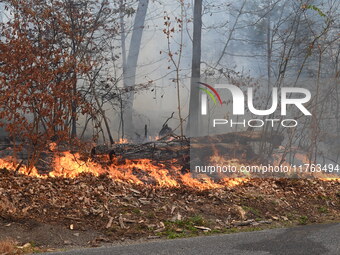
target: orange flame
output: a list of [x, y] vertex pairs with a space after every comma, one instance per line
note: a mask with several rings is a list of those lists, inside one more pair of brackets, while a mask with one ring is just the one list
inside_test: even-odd
[[[193, 178], [192, 173], [181, 174], [181, 167], [177, 165], [175, 160], [166, 165], [160, 163], [156, 163], [148, 159], [130, 160], [126, 160], [122, 163], [117, 159], [111, 164], [104, 164], [88, 159], [83, 159], [79, 153], [74, 154], [68, 152], [56, 153], [52, 166], [52, 171], [47, 175], [41, 175], [35, 167], [29, 170], [26, 166], [17, 162], [13, 157], [7, 157], [0, 160], [0, 169], [7, 169], [11, 171], [16, 171], [19, 173], [39, 178], [55, 177], [70, 178], [75, 178], [84, 173], [88, 173], [97, 176], [102, 174], [106, 174], [115, 181], [135, 184], [140, 185], [153, 185], [157, 187], [176, 188], [183, 187], [189, 187], [201, 190], [222, 188], [227, 187], [234, 187], [249, 181], [249, 179], [243, 178], [224, 178], [216, 182], [204, 175], [200, 175], [199, 178]], [[228, 162], [234, 165], [241, 165], [237, 159], [229, 159]], [[211, 161], [220, 160], [219, 156], [213, 156]], [[339, 180], [339, 178], [325, 179], [324, 177], [323, 181]], [[106, 163], [110, 161], [107, 156], [103, 156]]]
[[[83, 173], [91, 173], [97, 176], [106, 173], [115, 181], [122, 181], [137, 184], [149, 183], [154, 181], [157, 186], [164, 187], [179, 187], [182, 185], [191, 187], [203, 190], [208, 189], [221, 188], [226, 186], [233, 187], [247, 181], [245, 178], [232, 179], [223, 179], [220, 183], [216, 183], [208, 178], [203, 179], [203, 181], [193, 178], [190, 173], [184, 174], [185, 175], [180, 174], [180, 168], [173, 165], [167, 167], [163, 164], [157, 164], [157, 165], [148, 159], [130, 160], [125, 160], [125, 163], [121, 165], [113, 164], [105, 167], [98, 163], [89, 160], [85, 161], [81, 160], [79, 153], [73, 154], [69, 152], [64, 152], [62, 156], [55, 159], [54, 164], [54, 170], [48, 174], [51, 177], [57, 177], [74, 178]], [[143, 177], [138, 178], [139, 175]]]
[[17, 163], [17, 160], [13, 157], [9, 156], [1, 159], [0, 157], [0, 169], [6, 169], [12, 171], [16, 171], [21, 174], [32, 176], [41, 177], [38, 173], [38, 170], [34, 167], [30, 169], [27, 168], [27, 167], [20, 163]]
[[35, 167], [29, 171], [26, 166], [18, 164], [11, 156], [0, 160], [0, 169], [7, 169], [11, 171], [17, 171], [22, 174], [40, 178], [54, 177], [71, 178], [75, 178], [84, 173], [89, 173], [98, 176], [102, 174], [107, 174], [115, 181], [125, 182], [142, 185], [143, 184], [152, 184], [159, 187], [164, 187], [171, 188], [185, 186], [202, 190], [207, 189], [221, 188], [227, 186], [232, 187], [240, 184], [246, 181], [245, 179], [235, 179], [231, 180], [223, 179], [220, 183], [216, 183], [210, 179], [206, 178], [201, 180], [193, 178], [190, 173], [184, 174], [184, 175], [180, 173], [180, 167], [177, 167], [172, 164], [168, 166], [158, 163], [157, 164], [148, 159], [130, 160], [125, 160], [124, 164], [119, 164], [116, 162], [110, 165], [104, 166], [99, 163], [89, 160], [82, 159], [79, 153], [72, 154], [71, 152], [61, 152], [55, 158], [53, 164], [53, 170], [47, 175], [40, 175]]
[[118, 144], [125, 144], [129, 143], [128, 139], [122, 138], [121, 137], [117, 143]]

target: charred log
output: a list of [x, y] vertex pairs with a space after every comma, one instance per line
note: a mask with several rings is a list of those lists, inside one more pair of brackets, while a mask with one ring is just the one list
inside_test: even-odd
[[260, 142], [262, 141], [270, 143], [274, 145], [275, 146], [280, 146], [284, 138], [283, 135], [276, 133], [264, 133], [260, 131], [244, 131], [242, 132], [235, 132], [224, 134], [209, 136], [190, 138], [190, 142], [193, 143], [237, 143], [246, 144], [250, 142]]
[[278, 134], [273, 134], [271, 135], [260, 132], [256, 132], [244, 131], [210, 136], [198, 137], [187, 139], [183, 139], [172, 137], [172, 141], [167, 141], [161, 139], [157, 141], [139, 144], [115, 144], [111, 147], [103, 146], [98, 146], [92, 149], [90, 156], [108, 154], [111, 161], [115, 157], [120, 157], [133, 160], [138, 159], [153, 159], [161, 161], [176, 159], [190, 155], [190, 149], [195, 150], [198, 154], [205, 158], [213, 155], [216, 151], [223, 152], [223, 156], [246, 159], [250, 159], [256, 156], [252, 149], [251, 143], [264, 141], [273, 144], [275, 147], [280, 145], [283, 140], [283, 136]]

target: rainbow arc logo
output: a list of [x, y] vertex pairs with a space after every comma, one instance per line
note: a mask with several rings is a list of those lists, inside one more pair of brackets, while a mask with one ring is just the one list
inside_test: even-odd
[[[217, 102], [217, 101], [215, 97], [216, 96], [221, 106], [223, 103], [220, 96], [216, 90], [211, 86], [208, 84], [200, 82], [197, 82], [201, 85], [205, 86], [207, 88], [198, 88], [201, 90], [205, 92], [213, 101], [216, 106]], [[208, 90], [209, 89], [211, 90]]]

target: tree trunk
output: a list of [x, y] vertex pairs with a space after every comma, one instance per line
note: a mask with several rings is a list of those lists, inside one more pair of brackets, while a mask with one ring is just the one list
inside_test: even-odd
[[[126, 49], [126, 40], [125, 23], [124, 19], [125, 9], [125, 4], [124, 0], [120, 0], [120, 16], [121, 40], [122, 58], [123, 78], [125, 77], [126, 73], [126, 63], [127, 59], [126, 54], [127, 54]], [[118, 135], [121, 135], [121, 139], [124, 139], [124, 134], [125, 136], [124, 129], [124, 123], [123, 108], [124, 108], [122, 95], [121, 92], [119, 97], [120, 105], [120, 123], [119, 128]]]
[[267, 22], [267, 59], [267, 70], [268, 88], [267, 94], [268, 96], [270, 95], [271, 87], [271, 75], [272, 49], [271, 31], [271, 20], [270, 15], [268, 15]]
[[77, 90], [77, 77], [76, 73], [74, 73], [73, 90], [72, 92], [75, 98], [73, 100], [72, 105], [72, 109], [71, 126], [71, 138], [76, 138], [77, 136], [77, 104], [76, 100]]
[[195, 0], [194, 8], [193, 39], [192, 64], [191, 84], [190, 89], [189, 119], [187, 130], [187, 135], [192, 136], [198, 136], [199, 110], [199, 91], [197, 81], [198, 83], [200, 79], [200, 75], [201, 69], [200, 71], [201, 59], [201, 47], [202, 13], [202, 0]]
[[130, 44], [129, 51], [126, 63], [126, 69], [124, 72], [124, 86], [127, 90], [123, 112], [123, 117], [125, 132], [130, 138], [133, 136], [134, 128], [132, 119], [133, 107], [134, 95], [133, 86], [135, 86], [137, 65], [139, 55], [140, 51], [141, 42], [144, 26], [149, 0], [140, 0], [138, 6], [135, 18]]

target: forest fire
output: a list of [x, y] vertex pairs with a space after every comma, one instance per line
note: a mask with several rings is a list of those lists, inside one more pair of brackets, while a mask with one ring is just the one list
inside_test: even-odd
[[[25, 165], [19, 163], [12, 157], [7, 157], [0, 160], [0, 169], [5, 169], [26, 175], [39, 178], [54, 178], [58, 177], [65, 178], [76, 178], [83, 174], [91, 174], [95, 176], [106, 174], [115, 181], [121, 182], [125, 182], [138, 185], [153, 185], [157, 187], [174, 188], [184, 186], [194, 188], [201, 190], [208, 189], [238, 186], [248, 180], [241, 178], [225, 178], [215, 182], [208, 177], [199, 179], [193, 178], [190, 173], [181, 174], [181, 168], [175, 164], [175, 160], [166, 165], [162, 163], [154, 163], [151, 159], [125, 160], [122, 164], [116, 160], [111, 164], [102, 164], [89, 159], [83, 159], [79, 153], [73, 153], [67, 151], [58, 154], [53, 161], [52, 169], [47, 175], [39, 174], [35, 167], [29, 170]], [[108, 161], [108, 157], [104, 156], [105, 161]]]
[[[16, 255], [52, 247], [62, 252], [72, 247], [105, 246], [162, 238], [166, 239], [319, 223], [340, 222], [340, 93], [340, 36], [340, 1], [286, 0], [279, 1], [247, 0], [235, 1], [65, 0], [2, 0], [0, 4], [0, 162], [0, 255]], [[190, 242], [178, 253], [215, 253], [222, 249], [232, 253], [269, 252], [289, 247], [293, 253], [304, 254], [311, 250], [321, 253], [331, 249], [326, 237], [316, 241], [313, 231], [306, 228], [308, 235], [301, 235], [300, 231], [290, 231], [250, 243], [247, 237], [243, 241], [217, 243], [204, 252], [201, 244], [190, 248]], [[149, 252], [176, 254], [177, 247], [168, 250], [157, 242], [161, 250]], [[6, 242], [14, 247], [13, 251], [2, 249]], [[123, 245], [120, 253], [128, 253], [129, 248]], [[302, 237], [309, 238], [313, 233], [313, 242]], [[143, 251], [133, 248], [134, 253]], [[334, 236], [325, 232], [325, 237]]]
[[[182, 173], [180, 165], [175, 158], [165, 163], [157, 163], [149, 159], [138, 159], [134, 160], [126, 159], [122, 160], [116, 157], [112, 162], [107, 155], [100, 156], [100, 160], [95, 160], [81, 156], [80, 153], [72, 153], [68, 151], [56, 153], [51, 166], [51, 171], [47, 174], [40, 174], [36, 167], [29, 169], [23, 164], [18, 162], [12, 157], [7, 157], [0, 160], [0, 169], [5, 169], [33, 177], [42, 178], [69, 178], [73, 179], [85, 174], [90, 174], [95, 176], [108, 175], [113, 181], [133, 184], [138, 185], [149, 185], [160, 188], [176, 188], [183, 187], [192, 188], [200, 190], [221, 188], [226, 187], [233, 187], [248, 182], [247, 178], [221, 178], [217, 181], [213, 180], [206, 175], [200, 175], [199, 178], [194, 178], [191, 173]], [[228, 162], [235, 165], [235, 167], [240, 166], [239, 160], [235, 159], [233, 160], [228, 160]], [[339, 178], [319, 178], [320, 180], [327, 181], [339, 180]], [[210, 160], [213, 162], [217, 159], [221, 159], [221, 156], [213, 155]]]

